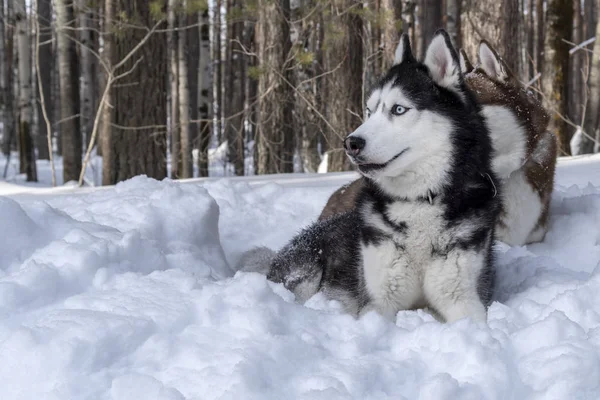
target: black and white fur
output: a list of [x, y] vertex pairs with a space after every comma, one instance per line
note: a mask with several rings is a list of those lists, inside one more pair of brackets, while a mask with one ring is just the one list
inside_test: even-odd
[[424, 62], [418, 62], [412, 55], [408, 36], [403, 35], [397, 50], [394, 65], [375, 87], [367, 102], [367, 120], [347, 137], [344, 143], [348, 155], [366, 180], [355, 210], [318, 222], [304, 230], [274, 256], [267, 277], [274, 282], [282, 282], [302, 303], [320, 290], [333, 299], [340, 300], [347, 311], [356, 315], [372, 309], [392, 319], [398, 311], [428, 306], [449, 323], [468, 316], [477, 321], [486, 321], [486, 308], [491, 301], [493, 286], [492, 246], [499, 196], [490, 163], [491, 153], [490, 138], [480, 107], [464, 83], [458, 56], [446, 32], [440, 29], [430, 44]]

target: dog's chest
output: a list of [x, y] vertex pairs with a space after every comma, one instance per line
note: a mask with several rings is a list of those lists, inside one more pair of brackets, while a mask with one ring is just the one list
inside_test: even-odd
[[366, 287], [372, 299], [384, 312], [389, 308], [390, 313], [399, 308], [409, 308], [422, 302], [422, 284], [424, 273], [434, 257], [439, 256], [435, 249], [444, 248], [448, 242], [450, 235], [445, 228], [443, 208], [438, 204], [426, 202], [394, 202], [379, 210], [370, 212], [365, 220], [367, 228], [378, 230], [381, 234], [379, 241], [364, 242], [362, 248], [363, 267]]
[[[449, 235], [446, 231], [446, 224], [443, 217], [444, 211], [443, 207], [437, 202], [420, 201], [400, 202], [389, 203], [381, 212], [380, 218], [383, 224], [378, 224], [380, 229], [396, 243], [400, 254], [407, 257], [412, 264], [419, 264], [426, 261], [430, 258], [433, 249], [444, 247], [449, 239]], [[395, 225], [404, 229], [394, 229]]]

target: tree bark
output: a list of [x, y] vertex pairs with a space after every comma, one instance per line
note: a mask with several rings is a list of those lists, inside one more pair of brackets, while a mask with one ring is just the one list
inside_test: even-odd
[[443, 14], [442, 9], [442, 2], [439, 0], [420, 0], [419, 15], [419, 21], [421, 28], [419, 40], [418, 53], [420, 56], [424, 56], [425, 50], [429, 44], [437, 30], [442, 27], [442, 18]]
[[178, 38], [179, 32], [176, 30], [178, 21], [176, 15], [177, 0], [168, 0], [168, 30], [167, 34], [169, 67], [170, 108], [169, 129], [171, 157], [171, 178], [176, 179], [180, 178], [181, 154], [181, 149], [180, 130], [178, 126], [179, 118], [179, 85], [178, 50]]
[[58, 44], [59, 72], [61, 95], [61, 112], [60, 116], [61, 136], [63, 155], [63, 179], [65, 183], [69, 181], [77, 181], [81, 170], [82, 162], [82, 140], [80, 118], [79, 73], [79, 67], [76, 49], [76, 42], [70, 38], [75, 26], [75, 20], [74, 5], [72, 0], [57, 0], [56, 4]]
[[[544, 69], [545, 33], [545, 23], [544, 0], [536, 0], [536, 46], [535, 53], [536, 69], [538, 73], [543, 73]], [[541, 90], [541, 80], [538, 80], [537, 84], [538, 90]], [[537, 96], [541, 99], [541, 95]]]
[[6, 21], [6, 42], [5, 51], [6, 57], [1, 61], [5, 66], [4, 74], [5, 90], [4, 97], [5, 101], [4, 104], [5, 108], [4, 119], [4, 131], [2, 147], [3, 155], [9, 156], [11, 150], [16, 136], [15, 113], [14, 104], [16, 103], [14, 87], [13, 71], [14, 63], [14, 27], [15, 23], [14, 18], [13, 5], [13, 1], [8, 1], [5, 15]]
[[[576, 124], [582, 124], [581, 117], [581, 112], [584, 105], [582, 93], [584, 88], [583, 69], [584, 50], [577, 50], [571, 57], [571, 64], [572, 64], [569, 75], [570, 80], [569, 84], [571, 95], [571, 100], [569, 106], [569, 119]], [[581, 43], [583, 40], [583, 19], [581, 13], [581, 0], [574, 0], [573, 3], [574, 8], [573, 11], [574, 14], [573, 23], [572, 41], [577, 44]]]
[[[52, 107], [50, 106], [51, 102], [51, 97], [52, 71], [50, 67], [53, 59], [52, 52], [52, 33], [51, 29], [52, 11], [51, 0], [37, 0], [37, 17], [39, 33], [39, 60], [40, 70], [35, 72], [40, 75], [42, 93], [46, 107], [46, 111], [52, 127], [53, 122]], [[48, 131], [46, 123], [43, 120], [42, 103], [39, 97], [39, 91], [36, 91], [37, 104], [38, 108], [38, 140], [37, 144], [38, 152], [38, 158], [48, 160], [51, 149], [48, 148], [47, 139]]]
[[[118, 80], [112, 88], [111, 105], [115, 108], [104, 118], [103, 163], [103, 184], [114, 184], [138, 175], [144, 175], [159, 180], [166, 178], [166, 147], [165, 118], [167, 114], [167, 106], [166, 97], [162, 94], [167, 93], [167, 63], [154, 61], [167, 59], [167, 38], [164, 32], [167, 28], [166, 24], [161, 24], [158, 29], [118, 71], [117, 75], [130, 70], [130, 73]], [[112, 66], [122, 60], [140, 43], [147, 33], [145, 29], [116, 26], [111, 22], [115, 15], [124, 15], [149, 29], [157, 23], [150, 10], [149, 3], [145, 0], [106, 0], [106, 32], [115, 32], [106, 35], [105, 43], [109, 45]]]
[[216, 0], [216, 4], [214, 12], [213, 31], [213, 37], [214, 41], [213, 46], [213, 57], [214, 67], [213, 71], [215, 107], [213, 111], [215, 122], [215, 129], [217, 136], [217, 143], [221, 145], [222, 139], [222, 58], [221, 34], [222, 30], [221, 23], [221, 14], [222, 0]]
[[572, 134], [566, 122], [562, 119], [568, 115], [569, 95], [568, 85], [569, 79], [569, 45], [562, 40], [571, 40], [573, 21], [573, 5], [572, 0], [551, 0], [548, 5], [547, 12], [547, 27], [545, 57], [543, 79], [543, 86], [546, 107], [552, 112], [550, 127], [557, 135], [559, 147], [559, 151], [570, 156], [570, 141]]
[[289, 22], [290, 6], [289, 0], [280, 0], [276, 2], [267, 0], [258, 0], [259, 17], [257, 29], [259, 33], [259, 46], [260, 76], [259, 90], [260, 98], [260, 108], [256, 142], [258, 155], [257, 170], [258, 174], [293, 172], [293, 153], [294, 149], [293, 136], [293, 77], [290, 65], [292, 61], [290, 54], [291, 46]]
[[468, 54], [477, 54], [479, 44], [482, 39], [488, 41], [496, 50], [513, 72], [518, 75], [519, 71], [519, 35], [520, 15], [518, 1], [514, 0], [504, 2], [493, 0], [467, 0], [465, 4], [465, 20], [463, 26], [463, 34], [462, 45]]
[[535, 45], [534, 47], [535, 39], [535, 30], [534, 7], [534, 0], [528, 0], [527, 37], [527, 43], [526, 62], [528, 74], [528, 79], [532, 79], [535, 75]]
[[341, 9], [348, 9], [354, 5], [355, 12], [342, 14], [341, 20], [325, 22], [339, 24], [337, 30], [330, 35], [328, 30], [325, 39], [326, 46], [325, 55], [326, 71], [331, 71], [337, 68], [336, 72], [327, 75], [324, 102], [326, 109], [325, 117], [327, 121], [326, 140], [325, 146], [328, 152], [328, 171], [340, 171], [349, 169], [350, 165], [342, 146], [343, 140], [346, 136], [362, 123], [363, 107], [362, 91], [363, 81], [362, 75], [363, 67], [363, 23], [360, 14], [361, 6], [350, 0], [337, 0], [334, 5]]
[[80, 42], [81, 78], [81, 119], [82, 135], [85, 139], [86, 146], [89, 144], [93, 127], [95, 114], [94, 99], [99, 95], [95, 92], [96, 86], [94, 80], [95, 72], [93, 51], [97, 53], [98, 49], [94, 47], [95, 43], [93, 37], [95, 33], [93, 30], [93, 20], [95, 17], [93, 11], [90, 7], [89, 0], [79, 0], [79, 24]]
[[402, 18], [402, 0], [384, 0], [383, 7], [384, 5], [385, 18], [383, 18], [384, 23], [383, 34], [384, 61], [382, 71], [384, 71], [391, 66], [392, 62], [393, 62], [395, 50], [398, 44], [400, 36], [406, 28], [404, 25]]
[[193, 150], [199, 150], [199, 133], [198, 112], [198, 105], [200, 90], [198, 85], [199, 73], [200, 45], [200, 35], [201, 13], [193, 13], [188, 15], [186, 23], [188, 27], [186, 31], [187, 51], [186, 57], [188, 68], [188, 72], [187, 76], [189, 91], [189, 117], [190, 121], [189, 126], [191, 146]]
[[200, 53], [198, 73], [198, 115], [201, 120], [199, 125], [198, 164], [199, 176], [204, 177], [209, 176], [208, 149], [211, 137], [211, 124], [208, 120], [212, 117], [211, 108], [211, 91], [212, 87], [210, 37], [210, 29], [208, 8], [200, 14]]
[[[187, 35], [182, 31], [178, 36], [178, 44], [177, 48], [178, 60], [178, 74], [179, 84], [178, 88], [179, 102], [179, 126], [181, 149], [181, 163], [180, 178], [193, 178], [192, 146], [190, 138], [189, 119], [189, 99], [190, 95], [188, 81], [188, 69], [186, 53], [187, 49], [186, 41]], [[179, 16], [179, 27], [185, 26], [187, 18], [183, 12]], [[185, 9], [185, 0], [183, 4]]]
[[456, 48], [462, 48], [461, 22], [462, 4], [462, 0], [446, 0], [446, 28]]
[[32, 117], [33, 111], [31, 103], [32, 96], [31, 89], [32, 74], [31, 63], [31, 49], [28, 31], [28, 24], [25, 0], [18, 0], [15, 5], [15, 20], [17, 32], [19, 63], [19, 151], [21, 155], [20, 160], [23, 171], [26, 175], [27, 181], [37, 181], [37, 173], [34, 146], [31, 133]]
[[[593, 49], [592, 64], [588, 81], [588, 92], [583, 130], [589, 137], [584, 136], [581, 150], [583, 154], [596, 152], [600, 147], [600, 40], [595, 40]], [[600, 38], [600, 24], [596, 24], [596, 38]]]

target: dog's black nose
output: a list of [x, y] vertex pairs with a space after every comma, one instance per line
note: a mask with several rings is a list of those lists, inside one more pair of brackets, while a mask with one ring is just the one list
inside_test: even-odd
[[357, 156], [364, 148], [367, 142], [363, 138], [359, 137], [352, 136], [348, 136], [344, 141], [344, 147], [347, 154], [353, 156]]

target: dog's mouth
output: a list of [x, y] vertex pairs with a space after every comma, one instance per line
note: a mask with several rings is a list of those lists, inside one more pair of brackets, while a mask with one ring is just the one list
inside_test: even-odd
[[357, 166], [361, 173], [368, 173], [380, 170], [386, 168], [390, 164], [397, 159], [407, 151], [411, 148], [406, 148], [394, 156], [384, 163], [365, 163], [357, 162]]

